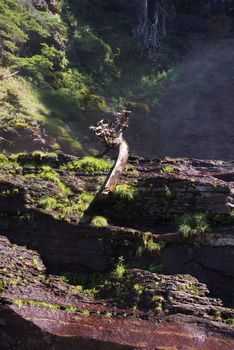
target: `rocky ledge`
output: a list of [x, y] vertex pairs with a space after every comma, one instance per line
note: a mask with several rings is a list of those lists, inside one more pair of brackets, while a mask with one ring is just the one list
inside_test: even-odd
[[10, 244], [6, 238], [1, 237], [0, 266], [1, 290], [0, 324], [1, 349], [51, 349], [52, 344], [54, 349], [63, 349], [67, 346], [72, 349], [164, 349], [172, 347], [178, 349], [187, 349], [191, 347], [195, 349], [231, 349], [234, 344], [232, 327], [224, 323], [232, 323], [234, 312], [230, 309], [224, 308], [220, 300], [206, 297], [207, 288], [191, 276], [181, 275], [170, 276], [157, 274], [141, 270], [129, 270], [120, 278], [110, 278], [109, 283], [99, 287], [103, 298], [94, 300], [63, 281], [58, 277], [45, 274], [45, 268], [37, 253], [22, 247]]
[[37, 152], [33, 154], [21, 154], [8, 157], [2, 154], [0, 158], [0, 200], [1, 220], [0, 257], [0, 292], [1, 298], [0, 321], [0, 333], [2, 349], [56, 349], [153, 349], [230, 349], [234, 347], [233, 312], [234, 261], [233, 248], [234, 240], [233, 199], [234, 177], [233, 162], [180, 159], [160, 159], [148, 160], [132, 157], [115, 192], [107, 196], [101, 195], [101, 190], [112, 163], [91, 158], [81, 159], [60, 154], [45, 154]]

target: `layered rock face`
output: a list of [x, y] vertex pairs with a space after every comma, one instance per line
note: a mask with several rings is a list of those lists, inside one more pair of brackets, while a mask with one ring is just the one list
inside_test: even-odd
[[[50, 349], [52, 345], [57, 349], [68, 347], [72, 349], [161, 349], [173, 347], [177, 349], [229, 349], [233, 348], [233, 310], [223, 305], [231, 305], [234, 282], [233, 229], [233, 162], [180, 159], [151, 159], [132, 158], [115, 192], [106, 196], [101, 196], [101, 188], [105, 181], [106, 171], [81, 168], [78, 158], [62, 155], [36, 153], [32, 155], [21, 154], [10, 158], [1, 155], [0, 184], [1, 233], [0, 246], [0, 282], [1, 303], [0, 319], [1, 325], [0, 336], [3, 349]], [[186, 239], [177, 223], [186, 213], [190, 218], [198, 212], [205, 216], [206, 234], [192, 233]], [[92, 294], [80, 286], [79, 276], [94, 274], [96, 292]], [[93, 225], [93, 217], [104, 215], [110, 225], [103, 227]], [[207, 296], [210, 289], [212, 298]]]
[[[1, 328], [0, 332], [2, 349], [48, 349], [52, 346], [58, 350], [68, 346], [72, 349], [145, 349], [162, 348], [173, 346], [179, 349], [183, 346], [198, 349], [230, 349], [234, 345], [232, 328], [218, 321], [224, 317], [228, 319], [233, 317], [233, 311], [223, 308], [221, 301], [204, 297], [207, 292], [206, 287], [189, 276], [165, 276], [139, 270], [131, 270], [121, 281], [123, 287], [126, 286], [120, 297], [116, 298], [115, 303], [110, 299], [93, 301], [83, 295], [78, 293], [70, 286], [53, 276], [44, 276], [45, 268], [36, 252], [11, 244], [5, 238], [1, 237], [1, 273], [1, 305], [0, 312]], [[127, 309], [120, 306], [124, 298], [133, 300], [133, 297], [140, 302], [139, 311], [132, 307], [132, 301]], [[165, 331], [167, 335], [165, 340]]]

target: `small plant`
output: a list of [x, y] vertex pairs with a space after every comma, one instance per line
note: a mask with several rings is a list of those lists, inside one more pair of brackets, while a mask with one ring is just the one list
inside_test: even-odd
[[160, 252], [162, 247], [162, 244], [155, 241], [155, 238], [151, 232], [145, 232], [143, 236], [144, 251], [145, 250], [149, 252]]
[[75, 307], [71, 306], [68, 307], [64, 310], [69, 313], [75, 313], [79, 310]]
[[176, 192], [168, 187], [169, 186], [165, 186], [165, 195], [167, 199], [172, 200], [176, 198]]
[[178, 228], [179, 232], [183, 235], [184, 238], [187, 238], [191, 236], [196, 236], [204, 233], [208, 231], [209, 229], [209, 225], [207, 221], [207, 215], [203, 213], [196, 213], [194, 214], [185, 214], [180, 217], [177, 221], [179, 226]]
[[124, 275], [126, 271], [126, 267], [124, 263], [124, 258], [122, 255], [120, 258], [119, 256], [118, 262], [112, 274], [114, 277], [119, 278], [123, 277], [123, 275]]
[[67, 186], [61, 181], [59, 176], [56, 172], [52, 171], [41, 171], [38, 176], [43, 179], [46, 180], [51, 181], [55, 183], [59, 186], [62, 191], [68, 195], [72, 194], [72, 193], [71, 189]]
[[161, 172], [167, 174], [173, 173], [177, 168], [176, 166], [164, 166], [166, 167], [162, 167]]
[[4, 154], [0, 153], [0, 163], [6, 164], [9, 163], [8, 159]]
[[51, 210], [52, 210], [56, 209], [58, 205], [57, 200], [53, 197], [48, 197], [46, 198], [40, 199], [39, 202], [39, 206], [44, 209]]
[[93, 201], [94, 197], [94, 194], [87, 192], [83, 192], [79, 197], [82, 202], [88, 204], [89, 204]]
[[200, 290], [196, 283], [192, 281], [188, 281], [187, 283], [186, 281], [186, 284], [182, 286], [182, 290], [183, 290], [190, 293], [194, 295], [203, 296], [204, 296], [202, 290]]
[[63, 170], [68, 170], [73, 171], [90, 174], [104, 172], [109, 170], [113, 167], [111, 163], [106, 161], [106, 160], [93, 157], [86, 157], [82, 159], [74, 162], [70, 162], [62, 167]]
[[128, 201], [132, 200], [136, 195], [137, 191], [133, 186], [125, 184], [121, 185], [118, 185], [114, 193], [115, 197]]
[[150, 252], [160, 252], [161, 250], [161, 244], [156, 242], [154, 242], [153, 238], [152, 238], [148, 240], [145, 245], [145, 249]]
[[154, 295], [151, 300], [152, 302], [153, 308], [154, 306], [154, 311], [157, 313], [161, 313], [163, 311], [163, 307], [164, 297], [160, 295]]
[[137, 295], [140, 295], [144, 292], [145, 288], [142, 284], [137, 283], [135, 284], [134, 284], [133, 288]]
[[108, 222], [106, 218], [101, 216], [95, 216], [92, 220], [91, 225], [98, 227], [104, 227], [108, 226]]
[[91, 312], [87, 309], [83, 309], [82, 312], [83, 315], [89, 315], [90, 313]]
[[40, 270], [39, 260], [38, 256], [33, 256], [33, 267], [38, 270]]

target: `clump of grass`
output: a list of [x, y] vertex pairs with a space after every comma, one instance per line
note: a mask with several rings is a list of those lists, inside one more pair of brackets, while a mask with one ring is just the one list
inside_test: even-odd
[[110, 170], [112, 167], [112, 163], [109, 162], [103, 159], [101, 159], [93, 157], [84, 157], [84, 158], [77, 161], [71, 162], [70, 162], [62, 167], [63, 170], [67, 170], [89, 174], [96, 173], [104, 172]]
[[89, 204], [93, 201], [94, 197], [94, 194], [87, 192], [83, 192], [79, 197], [82, 202], [88, 204]]
[[177, 168], [176, 166], [171, 166], [173, 165], [169, 166], [162, 167], [161, 172], [167, 174], [173, 173]]
[[75, 313], [79, 310], [75, 307], [71, 306], [67, 307], [66, 307], [65, 311], [69, 313]]
[[161, 244], [154, 241], [153, 238], [151, 238], [146, 242], [145, 247], [145, 249], [150, 252], [160, 252], [161, 250]]
[[91, 225], [98, 227], [104, 227], [108, 226], [108, 222], [106, 218], [101, 216], [95, 216], [92, 220]]
[[167, 186], [165, 186], [165, 197], [170, 200], [172, 200], [176, 198], [176, 192]]
[[3, 170], [7, 167], [13, 167], [15, 169], [21, 169], [21, 167], [19, 166], [15, 160], [10, 157], [8, 158], [5, 154], [1, 153], [0, 154], [0, 169], [4, 169]]
[[134, 199], [135, 195], [136, 197], [137, 192], [136, 188], [133, 187], [133, 186], [125, 184], [121, 184], [123, 185], [118, 185], [115, 190], [114, 195], [116, 197], [125, 200], [129, 201], [133, 199]]
[[207, 215], [203, 213], [196, 213], [194, 214], [185, 214], [181, 216], [181, 217], [177, 219], [178, 223], [178, 228], [179, 232], [183, 235], [184, 238], [187, 238], [191, 236], [197, 236], [206, 232], [209, 230], [209, 224], [207, 220]]
[[9, 162], [8, 159], [5, 155], [1, 153], [0, 156], [0, 163], [5, 164]]
[[72, 193], [71, 189], [67, 186], [61, 181], [59, 176], [56, 172], [50, 171], [41, 171], [38, 176], [43, 179], [48, 180], [54, 182], [60, 187], [62, 191], [68, 195], [72, 194]]
[[39, 200], [39, 206], [44, 209], [51, 210], [53, 210], [57, 208], [58, 204], [56, 198], [52, 197], [45, 197], [47, 198], [43, 198]]
[[122, 275], [124, 275], [126, 271], [126, 267], [124, 263], [124, 258], [122, 255], [120, 258], [119, 256], [118, 262], [115, 267], [112, 273], [113, 276], [117, 278], [120, 278], [124, 276]]
[[137, 256], [140, 256], [148, 252], [155, 252], [159, 253], [163, 247], [163, 244], [159, 242], [156, 242], [156, 240], [152, 233], [150, 232], [145, 232], [143, 236], [143, 245], [140, 245], [137, 250], [136, 253]]

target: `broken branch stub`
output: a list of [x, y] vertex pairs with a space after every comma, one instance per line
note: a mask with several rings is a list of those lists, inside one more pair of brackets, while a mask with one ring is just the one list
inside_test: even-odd
[[104, 189], [102, 193], [107, 194], [115, 190], [119, 179], [124, 170], [124, 167], [128, 160], [129, 154], [129, 148], [128, 143], [124, 140], [123, 136], [123, 132], [128, 128], [129, 124], [129, 119], [131, 112], [125, 110], [120, 113], [116, 113], [116, 119], [114, 122], [109, 120], [102, 120], [97, 123], [97, 126], [90, 126], [89, 130], [93, 134], [100, 139], [104, 146], [104, 151], [98, 156], [102, 156], [112, 149], [117, 148], [119, 149], [119, 153], [114, 167], [106, 182]]

